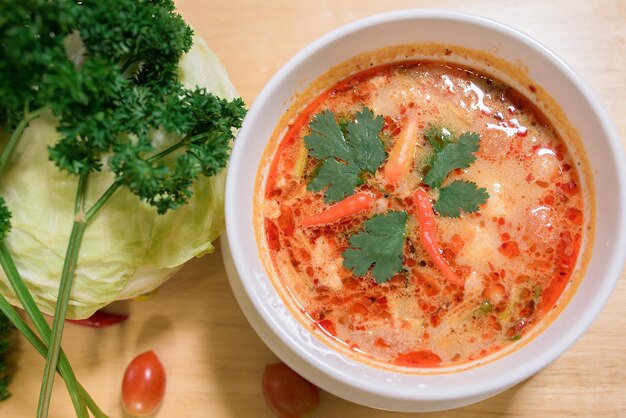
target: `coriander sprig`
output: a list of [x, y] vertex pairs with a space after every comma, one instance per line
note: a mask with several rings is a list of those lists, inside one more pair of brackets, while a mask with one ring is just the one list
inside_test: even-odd
[[460, 169], [469, 167], [476, 159], [474, 153], [478, 151], [480, 138], [478, 134], [466, 132], [460, 135], [456, 142], [447, 142], [438, 148], [434, 148], [435, 154], [430, 165], [430, 169], [424, 179], [424, 183], [433, 188], [439, 188], [449, 173], [455, 169]]
[[425, 135], [432, 147], [434, 152], [429, 165], [429, 169], [424, 178], [424, 183], [430, 187], [439, 190], [439, 197], [434, 206], [439, 215], [456, 218], [460, 216], [461, 210], [466, 213], [478, 212], [480, 205], [485, 203], [489, 197], [485, 188], [478, 188], [475, 182], [456, 180], [444, 187], [440, 187], [452, 170], [467, 168], [476, 160], [475, 154], [479, 149], [480, 138], [477, 133], [467, 132], [461, 134], [457, 141], [448, 129], [431, 127]]
[[439, 199], [434, 203], [434, 208], [439, 215], [455, 218], [460, 217], [461, 210], [466, 213], [473, 213], [479, 211], [479, 205], [484, 204], [487, 200], [490, 197], [485, 188], [478, 188], [475, 182], [456, 180], [439, 190]]
[[310, 124], [311, 132], [304, 138], [304, 142], [309, 151], [309, 155], [323, 161], [313, 180], [307, 186], [308, 190], [317, 191], [324, 190], [324, 202], [331, 203], [338, 201], [354, 193], [356, 187], [363, 184], [363, 177], [365, 173], [374, 174], [386, 158], [386, 153], [379, 136], [383, 126], [383, 118], [379, 116], [375, 117], [372, 111], [366, 107], [356, 113], [354, 121], [348, 121], [345, 127], [345, 131], [336, 123], [334, 113], [327, 110], [315, 115]]
[[373, 264], [372, 274], [377, 283], [385, 283], [396, 274], [402, 271], [402, 257], [405, 239], [405, 232], [408, 215], [403, 211], [391, 211], [381, 215], [376, 215], [364, 223], [364, 229], [351, 237], [349, 241], [350, 247], [342, 253], [344, 260], [343, 265], [347, 268], [352, 270], [355, 275], [360, 277], [364, 276]]

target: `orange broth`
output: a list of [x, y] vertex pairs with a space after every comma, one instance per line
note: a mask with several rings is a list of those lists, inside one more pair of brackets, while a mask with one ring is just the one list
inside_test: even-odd
[[[344, 78], [311, 101], [286, 128], [270, 164], [260, 207], [262, 235], [277, 279], [311, 323], [327, 338], [379, 363], [410, 367], [438, 367], [468, 363], [494, 353], [523, 337], [555, 307], [576, 268], [588, 219], [576, 163], [562, 139], [538, 108], [510, 86], [474, 70], [455, 65], [431, 61], [407, 61], [375, 66]], [[405, 125], [408, 112], [417, 112], [420, 122], [413, 169], [397, 184], [387, 184], [382, 173], [384, 165], [354, 191], [369, 191], [377, 197], [371, 208], [337, 222], [318, 226], [302, 226], [301, 219], [328, 209], [322, 193], [306, 190], [320, 162], [308, 155], [303, 139], [310, 132], [309, 123], [315, 115], [326, 109], [347, 120], [366, 106], [385, 119], [381, 137], [388, 153]], [[423, 169], [433, 151], [423, 134], [430, 126], [442, 126], [457, 134], [474, 131], [480, 135], [480, 148], [470, 168], [453, 170], [443, 185], [459, 179], [473, 181], [491, 195], [478, 213], [462, 214], [460, 218], [436, 217], [437, 236], [445, 259], [464, 283], [462, 287], [448, 282], [421, 245], [412, 192], [423, 186]], [[343, 265], [342, 252], [349, 247], [348, 239], [363, 228], [363, 223], [377, 214], [392, 211], [406, 211], [408, 218], [403, 255], [403, 271], [384, 284], [377, 284], [370, 273], [359, 278]], [[437, 191], [429, 190], [430, 198], [437, 199]]]

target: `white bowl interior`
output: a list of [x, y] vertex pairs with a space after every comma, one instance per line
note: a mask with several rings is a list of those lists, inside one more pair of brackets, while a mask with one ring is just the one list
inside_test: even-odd
[[[446, 12], [413, 10], [394, 12], [365, 19], [343, 27], [321, 38], [300, 52], [279, 71], [260, 94], [247, 116], [235, 143], [229, 168], [226, 190], [226, 213], [228, 245], [223, 245], [228, 272], [234, 292], [247, 318], [269, 347], [291, 367], [322, 388], [346, 399], [373, 407], [402, 411], [427, 411], [457, 407], [479, 401], [508, 388], [535, 373], [552, 361], [578, 338], [591, 323], [605, 303], [620, 274], [626, 250], [624, 221], [626, 177], [623, 152], [616, 131], [597, 100], [571, 69], [552, 53], [531, 39], [500, 24], [477, 17]], [[431, 42], [455, 45], [490, 52], [512, 63], [521, 62], [527, 66], [530, 78], [545, 89], [560, 105], [582, 138], [593, 173], [597, 204], [596, 233], [586, 277], [564, 311], [529, 344], [491, 363], [455, 373], [434, 375], [415, 375], [398, 373], [369, 366], [339, 353], [321, 341], [293, 317], [274, 288], [261, 262], [253, 228], [253, 202], [255, 178], [261, 157], [267, 143], [293, 95], [330, 68], [360, 53], [391, 45]]]

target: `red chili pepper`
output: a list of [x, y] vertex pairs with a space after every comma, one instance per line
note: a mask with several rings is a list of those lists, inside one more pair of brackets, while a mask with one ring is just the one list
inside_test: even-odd
[[463, 286], [464, 282], [454, 271], [443, 256], [443, 251], [438, 242], [435, 220], [432, 204], [428, 195], [423, 188], [418, 188], [414, 194], [414, 199], [416, 206], [416, 213], [418, 222], [420, 226], [420, 236], [422, 244], [431, 259], [447, 280], [458, 285]]
[[90, 327], [100, 328], [101, 327], [106, 327], [120, 323], [125, 321], [128, 319], [128, 315], [124, 315], [107, 312], [101, 310], [97, 310], [93, 315], [88, 318], [79, 320], [69, 319], [67, 321], [75, 324]]
[[418, 139], [417, 132], [419, 125], [418, 115], [416, 111], [411, 111], [407, 114], [408, 119], [399, 136], [392, 148], [389, 154], [388, 160], [384, 168], [383, 174], [388, 183], [395, 184], [408, 175], [413, 164], [415, 149]]
[[365, 191], [354, 194], [335, 204], [320, 213], [306, 217], [301, 220], [301, 224], [305, 226], [316, 226], [336, 222], [362, 211], [367, 210], [370, 208], [375, 199], [374, 194]]

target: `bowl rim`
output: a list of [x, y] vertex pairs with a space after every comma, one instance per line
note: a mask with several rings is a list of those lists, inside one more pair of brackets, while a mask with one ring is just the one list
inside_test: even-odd
[[[478, 380], [470, 387], [455, 387], [453, 392], [434, 392], [427, 390], [398, 390], [391, 392], [383, 388], [384, 382], [373, 384], [368, 381], [360, 380], [331, 368], [320, 359], [292, 344], [287, 332], [266, 316], [258, 295], [242, 284], [244, 290], [257, 313], [282, 344], [286, 345], [295, 357], [285, 355], [284, 361], [291, 367], [323, 388], [325, 384], [309, 374], [311, 368], [359, 391], [374, 395], [381, 395], [387, 398], [410, 401], [443, 401], [453, 399], [476, 397], [488, 393], [496, 393], [524, 380], [544, 368], [574, 343], [588, 328], [605, 305], [620, 275], [626, 255], [626, 223], [622, 217], [616, 226], [615, 256], [612, 260], [606, 278], [597, 292], [597, 296], [583, 314], [578, 327], [560, 335], [559, 344], [553, 344], [524, 367], [515, 368], [503, 378]], [[468, 23], [522, 44], [538, 53], [568, 79], [585, 98], [604, 128], [603, 135], [613, 156], [615, 168], [619, 174], [616, 179], [617, 198], [621, 207], [626, 207], [626, 161], [618, 134], [606, 111], [586, 83], [556, 54], [531, 37], [505, 24], [477, 15], [433, 9], [404, 9], [369, 16], [344, 25], [323, 35], [303, 48], [284, 64], [259, 93], [245, 119], [239, 135], [247, 136], [252, 124], [261, 112], [264, 105], [271, 99], [272, 93], [287, 75], [310, 56], [349, 34], [377, 25], [399, 21], [413, 21], [417, 19], [432, 19]], [[237, 167], [245, 163], [244, 141], [235, 141], [228, 170], [225, 202], [227, 235], [230, 242], [229, 247], [237, 274], [241, 276], [250, 273], [241, 267], [246, 263], [242, 256], [233, 245], [233, 240], [242, 233], [242, 223], [233, 214], [240, 198], [236, 191], [237, 177]], [[239, 298], [239, 303], [258, 334], [274, 352], [285, 353], [270, 337], [262, 335]], [[306, 367], [297, 363], [296, 358], [306, 363]], [[241, 279], [231, 278], [231, 282]], [[363, 363], [363, 367], [373, 367]]]

